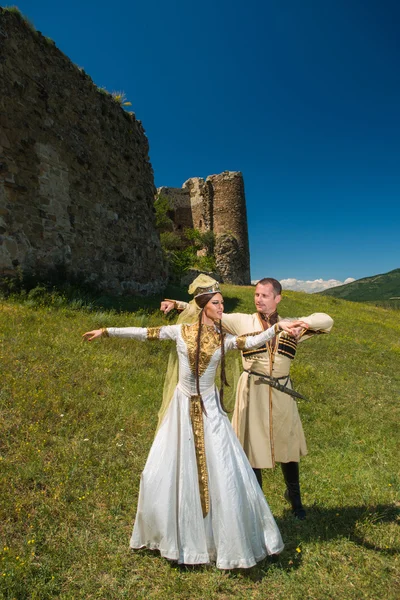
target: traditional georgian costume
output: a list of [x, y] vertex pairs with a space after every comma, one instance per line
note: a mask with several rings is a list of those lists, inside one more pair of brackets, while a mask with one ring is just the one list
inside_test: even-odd
[[[279, 553], [284, 548], [281, 535], [253, 471], [225, 413], [222, 409], [215, 383], [215, 375], [221, 357], [220, 334], [215, 326], [201, 325], [202, 330], [199, 365], [200, 398], [196, 384], [195, 369], [196, 344], [199, 322], [191, 325], [181, 324], [156, 328], [106, 328], [107, 335], [140, 340], [173, 340], [176, 345], [179, 367], [178, 382], [162, 417], [141, 478], [137, 513], [130, 544], [132, 548], [158, 549], [165, 558], [188, 564], [197, 564], [214, 562], [219, 569], [248, 568], [268, 555]], [[235, 336], [228, 334], [224, 336], [224, 350], [251, 351], [275, 337], [277, 327], [273, 326], [254, 336]], [[201, 398], [206, 414], [201, 411]]]
[[[317, 334], [329, 333], [333, 325], [332, 317], [324, 313], [315, 313], [305, 317], [298, 317], [301, 321], [305, 322], [309, 327], [297, 341], [282, 331], [260, 346], [242, 349], [242, 362], [244, 370], [239, 379], [236, 395], [235, 408], [232, 420], [232, 426], [253, 468], [272, 468], [276, 463], [299, 462], [300, 457], [307, 454], [307, 446], [296, 402], [293, 397], [268, 385], [267, 379], [263, 379], [262, 375], [276, 379], [287, 388], [291, 389], [290, 372], [291, 363], [296, 354], [297, 344]], [[222, 325], [224, 330], [238, 336], [251, 333], [256, 334], [278, 323], [281, 319], [276, 312], [266, 318], [258, 312], [250, 315], [241, 313], [223, 314]], [[185, 310], [188, 306], [187, 302], [174, 301], [178, 310]]]

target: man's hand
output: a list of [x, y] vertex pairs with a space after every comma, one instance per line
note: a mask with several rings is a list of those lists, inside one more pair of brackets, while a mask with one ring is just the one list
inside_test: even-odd
[[175, 302], [171, 300], [164, 300], [161, 302], [160, 309], [165, 315], [167, 314], [175, 308]]

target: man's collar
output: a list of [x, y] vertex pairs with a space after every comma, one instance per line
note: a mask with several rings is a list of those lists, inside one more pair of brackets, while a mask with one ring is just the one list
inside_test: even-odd
[[275, 311], [271, 313], [268, 315], [262, 314], [264, 313], [259, 313], [260, 316], [262, 320], [272, 325], [276, 323], [278, 320], [278, 313], [276, 309]]

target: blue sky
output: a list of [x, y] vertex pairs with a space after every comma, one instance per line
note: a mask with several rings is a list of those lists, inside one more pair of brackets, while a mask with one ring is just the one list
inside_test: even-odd
[[150, 0], [105, 2], [101, 0], [16, 0], [17, 7], [76, 64], [84, 68], [96, 84], [110, 91], [124, 91], [137, 117], [143, 122], [149, 141], [156, 185], [180, 187], [187, 178], [240, 169], [244, 175], [249, 229], [252, 279], [268, 276], [306, 280], [360, 278], [400, 267], [400, 3], [396, 0], [203, 0], [199, 2]]

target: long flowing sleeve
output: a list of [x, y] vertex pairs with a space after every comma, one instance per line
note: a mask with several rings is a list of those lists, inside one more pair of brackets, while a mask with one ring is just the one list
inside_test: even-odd
[[178, 325], [171, 325], [173, 326], [151, 327], [147, 328], [139, 327], [132, 327], [116, 328], [110, 327], [105, 330], [110, 337], [117, 337], [130, 339], [134, 339], [139, 341], [156, 340], [176, 340], [180, 326]]
[[242, 350], [246, 350], [259, 347], [271, 339], [279, 332], [278, 328], [274, 325], [260, 333], [252, 333], [238, 336], [226, 335], [225, 342], [225, 349], [228, 350], [237, 349]]

